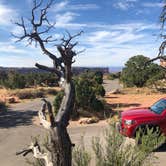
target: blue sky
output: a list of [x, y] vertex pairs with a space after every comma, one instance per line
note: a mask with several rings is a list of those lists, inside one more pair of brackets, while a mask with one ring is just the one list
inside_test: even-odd
[[[124, 66], [125, 62], [131, 57], [135, 55], [142, 54], [151, 58], [157, 55], [159, 46], [162, 40], [159, 38], [160, 30], [159, 16], [162, 8], [161, 0], [55, 0], [55, 3], [49, 11], [49, 15], [48, 16], [51, 22], [56, 22], [55, 26], [55, 30], [53, 34], [56, 38], [61, 38], [67, 29], [72, 35], [82, 30], [85, 32], [78, 38], [79, 44], [76, 49], [79, 51], [85, 49], [83, 53], [79, 54], [76, 58], [75, 66]], [[11, 20], [18, 21], [22, 15], [26, 18], [30, 18], [30, 10], [32, 6], [32, 0], [0, 0], [0, 66], [13, 67], [32, 67], [37, 62], [42, 64], [51, 66], [52, 62], [44, 55], [42, 53], [39, 47], [35, 48], [35, 45], [25, 46], [27, 45], [26, 41], [15, 43], [15, 39], [10, 35], [13, 33], [20, 35], [23, 31], [11, 22]], [[47, 46], [51, 51], [58, 54], [55, 47], [52, 44]]]

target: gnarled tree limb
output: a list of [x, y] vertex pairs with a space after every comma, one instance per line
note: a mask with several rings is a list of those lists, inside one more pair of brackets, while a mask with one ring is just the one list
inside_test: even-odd
[[[58, 76], [58, 78], [60, 85], [64, 90], [64, 96], [56, 117], [54, 117], [52, 108], [50, 102], [43, 99], [44, 103], [41, 110], [39, 110], [39, 118], [41, 123], [45, 128], [49, 130], [49, 146], [50, 152], [42, 154], [40, 150], [39, 145], [33, 145], [27, 150], [22, 151], [22, 153], [26, 153], [33, 152], [35, 158], [41, 158], [45, 160], [46, 166], [71, 166], [72, 156], [72, 148], [74, 144], [72, 144], [69, 135], [67, 131], [67, 127], [69, 123], [70, 116], [73, 110], [75, 97], [75, 89], [74, 84], [72, 80], [72, 65], [75, 61], [72, 59], [78, 54], [73, 48], [79, 43], [72, 40], [74, 39], [82, 34], [82, 31], [72, 36], [67, 30], [67, 36], [63, 37], [58, 45], [56, 44], [58, 50], [60, 54], [59, 58], [55, 53], [51, 52], [46, 48], [45, 44], [54, 41], [52, 38], [52, 35], [48, 35], [47, 37], [43, 38], [43, 34], [47, 34], [54, 26], [54, 24], [50, 24], [47, 17], [47, 11], [52, 5], [54, 0], [50, 0], [44, 8], [40, 9], [44, 0], [40, 0], [38, 4], [36, 0], [34, 0], [33, 7], [31, 13], [31, 18], [29, 21], [30, 26], [27, 27], [32, 27], [32, 29], [26, 28], [25, 20], [22, 16], [20, 23], [14, 23], [23, 29], [23, 35], [21, 36], [13, 35], [20, 41], [27, 39], [29, 45], [34, 42], [39, 45], [44, 54], [48, 56], [52, 60], [53, 64], [52, 68], [36, 63], [36, 67], [40, 69], [48, 71], [53, 73]], [[47, 118], [46, 113], [49, 117], [49, 121]], [[46, 29], [43, 28], [47, 25]]]

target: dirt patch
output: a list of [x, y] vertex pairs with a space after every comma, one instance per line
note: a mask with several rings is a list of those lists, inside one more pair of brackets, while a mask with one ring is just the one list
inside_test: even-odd
[[105, 98], [107, 103], [108, 103], [110, 107], [114, 110], [124, 111], [132, 108], [139, 107], [146, 107], [150, 106], [155, 102], [161, 98], [162, 98], [166, 97], [166, 94], [150, 94], [152, 95], [144, 94], [107, 94]]

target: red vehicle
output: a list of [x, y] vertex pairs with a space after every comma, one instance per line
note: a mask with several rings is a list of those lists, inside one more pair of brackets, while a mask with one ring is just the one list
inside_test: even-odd
[[120, 133], [128, 137], [133, 137], [133, 139], [136, 135], [136, 131], [137, 132], [139, 128], [145, 128], [146, 126], [151, 127], [158, 127], [162, 133], [164, 133], [166, 136], [166, 98], [162, 98], [151, 106], [152, 107], [145, 108], [147, 107], [141, 108], [137, 108], [125, 111], [121, 113], [119, 128]]

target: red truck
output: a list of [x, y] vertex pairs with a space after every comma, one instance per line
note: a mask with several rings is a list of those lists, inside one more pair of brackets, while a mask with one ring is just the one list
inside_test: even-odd
[[119, 129], [120, 133], [128, 137], [133, 138], [135, 137], [137, 132], [139, 129], [140, 128], [144, 128], [144, 130], [146, 126], [151, 127], [156, 127], [160, 129], [160, 131], [166, 135], [166, 98], [163, 98], [161, 99], [155, 103], [150, 107], [137, 108], [125, 111], [121, 113], [120, 118]]

